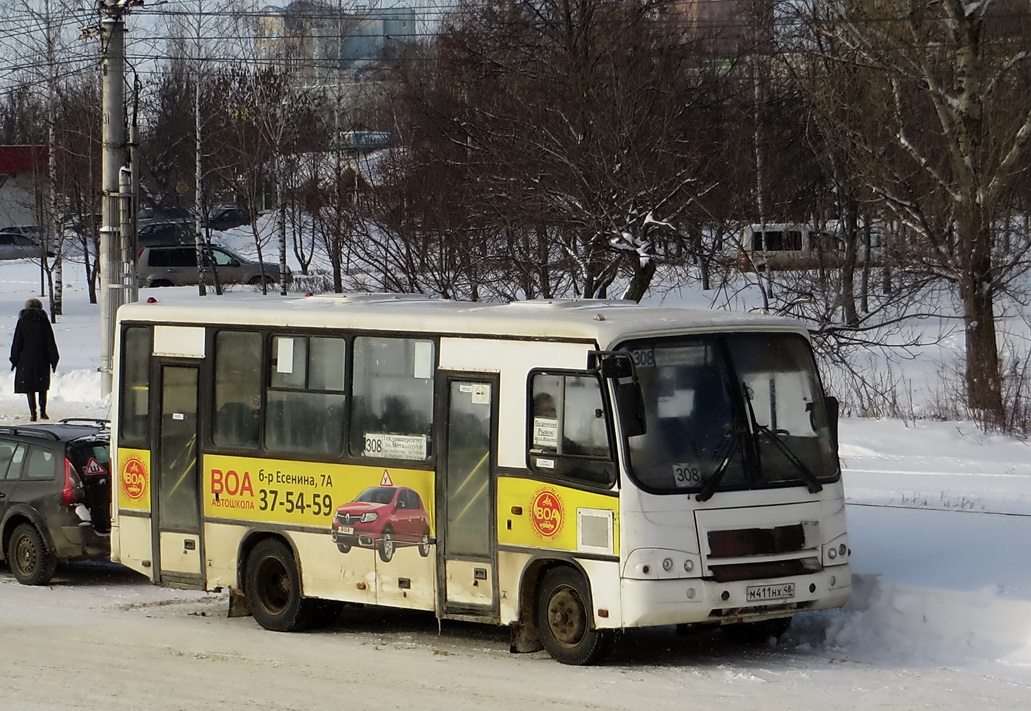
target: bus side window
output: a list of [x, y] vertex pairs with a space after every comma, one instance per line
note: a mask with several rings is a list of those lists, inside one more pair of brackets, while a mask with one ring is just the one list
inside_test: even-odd
[[318, 337], [302, 335], [275, 335], [272, 340], [265, 432], [265, 448], [271, 452], [306, 454], [314, 456], [337, 456], [343, 453], [345, 401], [344, 391], [346, 379], [346, 341], [342, 338]]
[[431, 455], [431, 436], [433, 420], [433, 375], [436, 367], [434, 343], [426, 339], [367, 337], [356, 337], [354, 343], [350, 444], [350, 454], [366, 457], [413, 460], [424, 460]]
[[149, 387], [150, 363], [152, 347], [150, 326], [127, 326], [122, 333], [122, 367], [120, 391], [121, 402], [119, 415], [120, 435], [122, 445], [146, 447], [149, 433]]
[[613, 483], [615, 470], [611, 457], [611, 449], [600, 382], [593, 374], [574, 374], [535, 373], [532, 377], [528, 410], [530, 414], [529, 429], [530, 433], [529, 462], [534, 471], [609, 485]]
[[258, 447], [260, 430], [259, 409], [261, 404], [262, 338], [260, 333], [248, 331], [220, 331], [215, 335], [214, 346], [214, 416], [212, 424], [212, 435], [215, 446], [238, 448], [254, 448]]

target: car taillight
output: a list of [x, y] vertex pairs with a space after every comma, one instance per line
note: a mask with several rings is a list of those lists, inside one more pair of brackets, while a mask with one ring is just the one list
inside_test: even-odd
[[62, 493], [61, 504], [64, 506], [72, 506], [83, 502], [83, 489], [81, 481], [77, 472], [73, 464], [66, 457], [65, 464], [65, 478]]

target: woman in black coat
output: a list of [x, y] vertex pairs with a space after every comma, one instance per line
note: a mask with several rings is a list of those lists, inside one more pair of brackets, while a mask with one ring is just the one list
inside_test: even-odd
[[39, 412], [43, 420], [48, 419], [46, 408], [51, 372], [56, 370], [59, 359], [59, 353], [50, 321], [39, 300], [31, 297], [26, 303], [25, 308], [20, 312], [13, 338], [10, 359], [12, 370], [16, 370], [15, 379], [15, 392], [27, 394], [31, 421], [36, 421], [37, 417], [36, 399], [38, 396]]

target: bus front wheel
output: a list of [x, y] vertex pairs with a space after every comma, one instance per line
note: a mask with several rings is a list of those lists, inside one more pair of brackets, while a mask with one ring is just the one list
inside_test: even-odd
[[537, 605], [537, 623], [543, 645], [550, 655], [559, 662], [572, 665], [587, 665], [596, 662], [608, 652], [612, 639], [611, 630], [600, 630], [593, 627], [588, 588], [580, 573], [566, 565], [548, 570], [542, 580]]
[[251, 612], [256, 621], [264, 628], [275, 631], [300, 631], [310, 627], [318, 611], [318, 600], [302, 597], [299, 572], [294, 555], [285, 543], [277, 539], [265, 539], [256, 545], [247, 558], [245, 577], [245, 591]]

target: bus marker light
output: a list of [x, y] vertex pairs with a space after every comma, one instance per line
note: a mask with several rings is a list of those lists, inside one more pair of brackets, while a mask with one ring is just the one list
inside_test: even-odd
[[157, 299], [154, 297], [148, 297], [146, 301], [146, 303], [150, 304], [157, 303]]
[[359, 590], [363, 590], [363, 591], [367, 589], [367, 584], [364, 582], [358, 582], [355, 587]]
[[832, 587], [836, 586], [836, 576], [832, 576], [830, 579], [830, 586]]
[[725, 601], [729, 600], [730, 596], [730, 594], [728, 590], [724, 590], [721, 594], [721, 598], [724, 602]]
[[811, 593], [815, 593], [816, 589], [816, 587], [815, 583], [811, 583], [809, 587], [809, 592]]
[[609, 611], [606, 609], [598, 609], [597, 614], [599, 618], [608, 618], [609, 616]]
[[521, 506], [512, 506], [511, 509], [511, 513], [514, 515], [522, 515], [523, 511]]
[[847, 551], [847, 547], [846, 545], [842, 543], [839, 547], [839, 552], [841, 556], [845, 556]]
[[686, 595], [689, 600], [693, 600], [695, 598], [696, 594], [696, 590], [693, 588], [688, 588], [686, 594]]
[[642, 568], [642, 573], [646, 575], [650, 573], [650, 566], [645, 564]]

